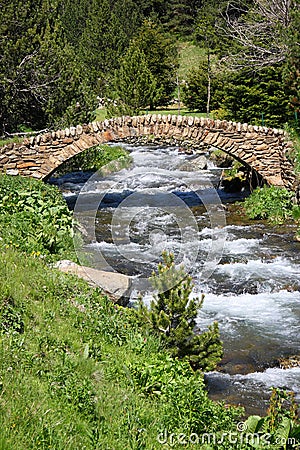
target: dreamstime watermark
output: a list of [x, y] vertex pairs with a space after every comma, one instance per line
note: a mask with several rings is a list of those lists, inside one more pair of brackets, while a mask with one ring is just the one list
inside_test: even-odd
[[[136, 167], [131, 171], [123, 171], [121, 175], [114, 173], [114, 165], [110, 163], [92, 175], [83, 186], [78, 196], [74, 209], [74, 219], [78, 226], [86, 232], [90, 241], [94, 243], [92, 266], [119, 273], [118, 262], [143, 265], [156, 264], [161, 260], [162, 251], [172, 252], [175, 257], [174, 261], [176, 266], [184, 265], [186, 272], [190, 272], [194, 269], [199, 257], [200, 247], [198, 222], [186, 198], [182, 193], [193, 199], [193, 204], [204, 205], [210, 224], [211, 236], [209, 248], [205, 248], [206, 258], [199, 269], [197, 276], [203, 281], [209, 278], [215, 269], [222, 255], [226, 237], [225, 227], [226, 223], [226, 216], [221, 200], [214, 186], [207, 179], [205, 191], [197, 190], [184, 179], [179, 178], [177, 172], [150, 168], [145, 173], [145, 168]], [[110, 206], [112, 211], [110, 226], [110, 245], [113, 246], [114, 258], [107, 258], [102, 246], [97, 244], [96, 233], [97, 210]], [[86, 254], [81, 247], [76, 246], [77, 257], [83, 266], [86, 261]], [[149, 288], [148, 278], [138, 277], [138, 284], [140, 288], [144, 285]], [[141, 246], [137, 245], [137, 233], [142, 236], [147, 245]], [[172, 236], [168, 235], [164, 220], [172, 226]], [[175, 187], [170, 192], [169, 186]], [[161, 220], [156, 218], [160, 216]]]
[[203, 433], [204, 434], [192, 433], [188, 434], [182, 433], [173, 433], [166, 430], [163, 431], [157, 435], [157, 440], [159, 444], [171, 447], [181, 445], [187, 446], [188, 445], [207, 445], [234, 444], [247, 444], [253, 447], [259, 447], [257, 446], [267, 447], [275, 445], [280, 445], [284, 446], [288, 444], [291, 445], [296, 445], [296, 438], [271, 437], [273, 436], [269, 433], [253, 433], [247, 432], [247, 424], [244, 422], [238, 422], [236, 431]]

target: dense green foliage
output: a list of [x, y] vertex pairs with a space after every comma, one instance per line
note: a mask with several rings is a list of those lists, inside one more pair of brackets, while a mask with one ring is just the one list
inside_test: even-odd
[[[300, 14], [297, 0], [285, 3], [285, 8], [280, 8], [278, 0], [272, 0], [266, 8], [261, 0], [249, 2], [240, 1], [230, 4], [224, 1], [206, 3], [202, 1], [174, 0], [170, 1], [94, 0], [90, 2], [79, 0], [62, 2], [45, 0], [3, 1], [1, 7], [0, 42], [0, 100], [2, 108], [0, 114], [0, 134], [25, 130], [60, 127], [92, 120], [99, 101], [103, 104], [107, 99], [115, 100], [109, 114], [132, 114], [144, 109], [167, 105], [180, 95], [179, 87], [186, 84], [184, 100], [189, 108], [205, 111], [217, 110], [216, 117], [282, 127], [287, 121], [293, 126], [299, 110], [299, 32]], [[182, 47], [182, 40], [196, 42], [203, 54], [203, 59], [187, 78], [180, 78], [179, 74], [177, 48]]]
[[153, 331], [159, 335], [173, 356], [186, 360], [190, 363], [192, 367], [206, 371], [213, 370], [221, 359], [223, 355], [222, 344], [219, 333], [218, 324], [214, 323], [205, 332], [195, 331], [197, 314], [202, 306], [204, 296], [201, 298], [191, 298], [193, 286], [191, 277], [186, 274], [183, 268], [175, 268], [174, 255], [163, 252], [163, 262], [158, 264], [158, 273], [152, 276], [151, 281], [156, 292], [149, 308], [141, 301], [139, 307], [138, 314], [144, 324], [145, 322]]
[[[298, 1], [282, 2], [272, 0], [266, 4], [260, 0], [255, 0], [250, 3], [241, 1], [230, 4], [223, 2], [212, 2], [208, 8], [201, 8], [198, 13], [194, 35], [195, 39], [206, 52], [198, 69], [194, 69], [187, 80], [186, 94], [191, 108], [203, 111], [203, 104], [211, 102], [218, 104], [215, 116], [230, 120], [277, 127], [288, 123], [295, 127], [295, 113], [299, 112], [299, 27], [300, 13]], [[224, 81], [221, 90], [212, 88], [210, 93], [209, 84], [213, 82], [216, 75]], [[201, 73], [202, 77], [199, 84], [194, 83]]]
[[91, 112], [95, 106], [94, 92], [90, 91], [88, 77], [75, 50], [65, 38], [59, 17], [57, 3], [44, 0], [37, 2], [15, 0], [11, 2], [2, 2], [1, 7], [0, 42], [1, 67], [0, 72], [0, 100], [1, 104], [0, 123], [0, 132], [17, 130], [20, 125], [37, 128], [59, 124], [68, 123], [71, 118], [81, 122], [91, 119]]
[[298, 241], [300, 238], [300, 206], [294, 203], [295, 193], [284, 188], [280, 188], [273, 186], [269, 187], [264, 185], [264, 187], [255, 189], [242, 205], [247, 216], [251, 219], [264, 219], [275, 224], [281, 224], [288, 220], [293, 220], [298, 227], [295, 236]]
[[[182, 99], [185, 105], [191, 110], [206, 111], [207, 109], [208, 83], [208, 67], [206, 61], [198, 68], [200, 69], [189, 71], [186, 81], [182, 88]], [[221, 76], [216, 72], [210, 72], [210, 90], [211, 94], [210, 109], [215, 111], [223, 107], [221, 101], [223, 93], [223, 81]]]
[[110, 78], [114, 70], [120, 66], [120, 59], [125, 53], [130, 41], [133, 37], [141, 24], [142, 17], [137, 6], [133, 0], [126, 0], [126, 4], [121, 0], [112, 1], [110, 0], [94, 0], [86, 3], [85, 20], [85, 26], [78, 42], [78, 49], [80, 57], [84, 64], [85, 69], [88, 73], [90, 78], [92, 89], [102, 98], [105, 94], [106, 84]]
[[265, 69], [255, 74], [247, 70], [232, 74], [228, 78], [227, 83], [224, 83], [223, 96], [222, 100], [219, 106], [225, 110], [227, 115], [226, 118], [244, 123], [249, 123], [274, 127], [282, 126], [285, 122], [293, 123], [294, 119], [294, 112], [290, 106], [290, 101], [292, 94], [283, 80], [284, 76], [282, 72], [282, 68], [277, 67]]
[[55, 187], [47, 185], [40, 181], [27, 178], [0, 175], [0, 207], [1, 211], [0, 218], [0, 246], [6, 248], [11, 246], [30, 253], [41, 255], [52, 255], [63, 256], [73, 252], [73, 232], [72, 215], [63, 199], [59, 190]]
[[180, 36], [185, 36], [190, 35], [193, 33], [198, 10], [206, 5], [200, 0], [171, 0], [168, 2], [166, 2], [164, 16], [161, 17], [161, 21], [168, 30]]
[[283, 188], [279, 188], [274, 186], [269, 187], [265, 186], [266, 187], [255, 189], [251, 195], [246, 199], [243, 205], [249, 218], [254, 219], [267, 219], [274, 222], [279, 223], [292, 216], [293, 204], [292, 200], [294, 193]]
[[295, 112], [291, 104], [293, 93], [290, 87], [285, 81], [284, 67], [268, 68], [256, 73], [247, 70], [243, 70], [234, 73], [222, 72], [214, 65], [208, 70], [207, 61], [203, 60], [199, 68], [189, 72], [186, 82], [182, 89], [183, 93], [183, 101], [190, 110], [206, 111], [208, 91], [208, 74], [210, 77], [210, 92], [211, 96], [210, 103], [214, 116], [223, 119], [238, 121], [242, 123], [248, 123], [273, 127], [283, 127], [284, 123], [289, 123], [295, 127]]
[[60, 174], [70, 172], [83, 170], [84, 171], [95, 171], [100, 169], [104, 166], [108, 164], [112, 161], [118, 160], [118, 167], [122, 168], [127, 166], [131, 163], [131, 158], [129, 154], [123, 147], [119, 146], [110, 146], [106, 144], [102, 144], [89, 149], [82, 152], [68, 160], [63, 164], [60, 167], [57, 173]]
[[151, 109], [156, 106], [168, 105], [174, 96], [174, 91], [176, 84], [176, 72], [178, 68], [178, 53], [175, 39], [170, 33], [165, 33], [163, 27], [150, 20], [146, 20], [134, 40], [134, 45], [145, 55], [148, 67], [155, 80], [155, 96], [151, 98], [149, 104]]
[[109, 84], [108, 90], [110, 101], [107, 103], [109, 115], [134, 114], [139, 114], [141, 109], [149, 108], [152, 109], [157, 105], [167, 105], [173, 97], [176, 77], [176, 70], [178, 66], [178, 58], [176, 45], [174, 39], [155, 23], [150, 20], [146, 20], [143, 24], [135, 38], [131, 40], [125, 55], [121, 58], [119, 67], [115, 72], [113, 79]]
[[115, 72], [111, 94], [112, 94], [112, 98], [108, 104], [108, 115], [138, 115], [141, 109], [154, 102], [156, 87], [156, 81], [148, 66], [145, 54], [132, 42], [123, 58], [122, 58], [119, 70]]

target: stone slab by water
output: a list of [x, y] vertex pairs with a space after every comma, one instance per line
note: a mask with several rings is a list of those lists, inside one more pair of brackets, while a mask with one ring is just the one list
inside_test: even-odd
[[128, 303], [128, 299], [132, 282], [130, 277], [123, 274], [112, 272], [108, 272], [101, 270], [91, 268], [86, 266], [82, 266], [68, 260], [62, 260], [57, 263], [56, 267], [63, 272], [76, 275], [80, 278], [84, 279], [93, 286], [102, 288], [110, 297], [119, 304], [125, 305]]

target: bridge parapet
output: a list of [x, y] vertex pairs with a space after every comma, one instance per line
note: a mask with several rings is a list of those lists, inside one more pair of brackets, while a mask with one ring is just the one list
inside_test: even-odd
[[28, 138], [20, 143], [10, 143], [0, 149], [0, 171], [13, 175], [21, 175], [44, 179], [48, 178], [61, 164], [73, 156], [87, 149], [99, 144], [120, 141], [132, 138], [146, 137], [146, 139], [176, 144], [191, 143], [195, 146], [212, 146], [220, 149], [258, 172], [270, 185], [283, 186], [295, 190], [296, 178], [293, 166], [288, 157], [292, 146], [283, 130], [232, 122], [211, 119], [199, 117], [153, 114], [149, 115], [129, 117], [125, 116], [92, 123], [50, 132]]

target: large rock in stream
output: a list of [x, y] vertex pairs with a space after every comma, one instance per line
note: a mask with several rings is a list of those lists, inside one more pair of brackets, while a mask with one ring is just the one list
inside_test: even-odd
[[182, 164], [179, 168], [180, 170], [185, 171], [190, 171], [190, 172], [202, 170], [206, 170], [208, 162], [205, 156], [204, 155], [200, 155]]
[[125, 306], [128, 304], [132, 282], [131, 277], [119, 273], [103, 271], [85, 266], [82, 266], [68, 260], [61, 260], [54, 266], [63, 272], [73, 274], [87, 281], [92, 286], [101, 288], [112, 300], [120, 305]]

